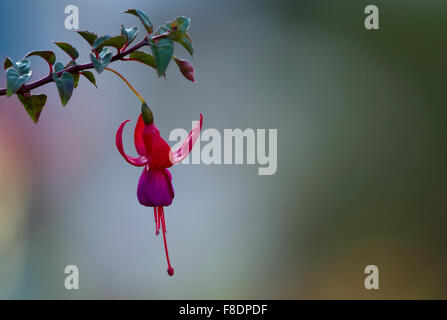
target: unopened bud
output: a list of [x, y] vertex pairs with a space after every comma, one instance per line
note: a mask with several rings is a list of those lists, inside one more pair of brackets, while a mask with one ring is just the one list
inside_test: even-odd
[[181, 72], [185, 78], [193, 82], [195, 82], [194, 75], [194, 69], [192, 65], [186, 60], [178, 59], [179, 58], [174, 58], [174, 60], [177, 64]]
[[142, 112], [141, 110], [143, 120], [146, 125], [152, 124], [153, 122], [153, 114], [151, 110], [146, 103], [143, 103], [142, 106]]

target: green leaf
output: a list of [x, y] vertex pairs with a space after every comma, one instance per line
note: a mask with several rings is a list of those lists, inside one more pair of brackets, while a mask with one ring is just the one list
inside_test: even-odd
[[87, 79], [93, 84], [94, 84], [97, 89], [97, 86], [95, 77], [92, 72], [88, 71], [84, 71], [80, 73], [82, 75]]
[[27, 73], [22, 74], [14, 67], [9, 67], [6, 72], [7, 82], [7, 97], [9, 97], [13, 94], [17, 92], [31, 77], [32, 73], [32, 70]]
[[164, 75], [168, 65], [171, 60], [173, 53], [173, 41], [170, 39], [163, 38], [156, 41], [150, 41], [150, 44], [155, 61], [158, 74], [160, 76]]
[[72, 77], [73, 75], [74, 84], [74, 88], [77, 88], [78, 86], [79, 81], [80, 77], [81, 76], [77, 73], [71, 73]]
[[79, 56], [79, 54], [77, 50], [71, 45], [65, 42], [54, 42], [56, 45], [69, 55], [72, 59], [73, 60], [77, 59]]
[[169, 33], [168, 38], [173, 40], [177, 42], [183, 46], [192, 56], [194, 51], [191, 38], [187, 31], [189, 27], [190, 23], [190, 19], [186, 17], [178, 17], [171, 22], [167, 22], [163, 25], [160, 25], [157, 29], [155, 33], [156, 35], [160, 35], [165, 33]]
[[189, 27], [191, 19], [183, 16], [181, 16], [176, 18], [169, 24], [170, 33], [168, 37], [173, 40], [177, 40], [183, 37], [186, 33]]
[[69, 61], [62, 69], [58, 70], [58, 71], [69, 68], [70, 67], [77, 65], [75, 61], [73, 60]]
[[180, 17], [176, 17], [171, 23], [171, 28], [174, 30], [178, 28], [178, 30], [180, 30], [186, 33], [189, 28], [191, 21], [191, 19], [187, 17], [183, 16], [178, 16]]
[[126, 40], [125, 36], [121, 35], [113, 37], [112, 37], [105, 40], [99, 45], [95, 48], [99, 51], [100, 51], [104, 48], [102, 47], [109, 46], [114, 47], [118, 50], [120, 50], [126, 44]]
[[39, 95], [24, 96], [20, 94], [18, 94], [18, 98], [33, 121], [35, 123], [37, 123], [40, 116], [42, 110], [47, 100], [47, 96], [43, 94]]
[[187, 32], [183, 37], [175, 41], [177, 42], [183, 46], [190, 54], [192, 57], [193, 55], [194, 49], [193, 47], [191, 38], [189, 34]]
[[74, 87], [74, 80], [73, 75], [67, 72], [63, 72], [61, 76], [59, 78], [56, 73], [57, 72], [53, 73], [53, 78], [58, 90], [61, 101], [63, 106], [65, 106], [68, 102], [71, 97]]
[[127, 13], [137, 16], [140, 20], [149, 34], [151, 34], [153, 31], [153, 26], [148, 16], [143, 12], [139, 10], [133, 9], [129, 9], [124, 12]]
[[70, 63], [66, 65], [68, 66], [64, 67], [62, 63], [58, 62], [57, 62], [54, 67], [55, 72], [59, 72], [63, 70], [70, 65]]
[[97, 49], [103, 42], [111, 38], [111, 36], [107, 35], [105, 35], [100, 37], [95, 40], [92, 47], [93, 49]]
[[38, 56], [42, 58], [47, 61], [48, 64], [52, 65], [55, 63], [56, 59], [54, 52], [50, 51], [32, 51], [25, 56], [25, 58], [32, 56]]
[[138, 34], [138, 27], [126, 28], [122, 25], [121, 26], [121, 33], [125, 38], [127, 46], [128, 45], [133, 42]]
[[153, 56], [147, 53], [140, 51], [135, 51], [130, 54], [129, 58], [136, 61], [140, 62], [154, 68], [156, 68], [155, 60]]
[[21, 60], [20, 60], [15, 63], [13, 63], [15, 67], [21, 74], [28, 73], [30, 70], [31, 63], [29, 60], [23, 59]]
[[95, 55], [92, 52], [90, 55], [91, 60], [97, 72], [100, 73], [106, 68], [111, 61], [112, 57], [112, 53], [110, 49], [108, 48], [103, 48], [103, 49], [99, 55], [99, 59], [97, 59]]
[[13, 64], [12, 60], [8, 57], [4, 60], [4, 68], [6, 71], [9, 67], [13, 66]]
[[93, 46], [94, 41], [99, 37], [94, 33], [87, 31], [77, 31], [77, 33], [83, 37], [90, 45], [91, 46]]
[[158, 26], [156, 30], [155, 35], [160, 35], [171, 31], [171, 28], [169, 20], [168, 22], [167, 22], [163, 25]]
[[10, 60], [13, 65], [6, 70], [6, 75], [7, 79], [6, 84], [7, 89], [6, 92], [7, 97], [9, 97], [13, 94], [17, 92], [32, 76], [32, 72], [30, 69], [30, 61], [26, 60], [21, 60], [15, 63]]

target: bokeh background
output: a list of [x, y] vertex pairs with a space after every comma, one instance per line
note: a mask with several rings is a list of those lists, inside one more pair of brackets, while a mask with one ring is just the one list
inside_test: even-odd
[[[204, 128], [278, 128], [278, 170], [274, 176], [257, 176], [257, 165], [181, 165], [172, 169], [176, 199], [166, 210], [169, 248], [176, 275], [168, 278], [161, 237], [154, 237], [153, 211], [138, 204], [135, 193], [140, 170], [125, 163], [115, 148], [114, 138], [118, 125], [125, 119], [137, 120], [140, 104], [123, 83], [107, 71], [97, 77], [98, 90], [83, 78], [68, 105], [63, 109], [53, 83], [34, 91], [50, 96], [38, 125], [33, 124], [16, 97], [0, 97], [0, 298], [7, 299], [205, 299], [346, 299], [447, 298], [446, 167], [446, 105], [447, 1], [374, 0], [380, 11], [380, 31], [366, 31], [363, 25], [365, 6], [373, 3], [361, 0], [251, 1], [222, 0], [84, 1], [0, 1], [0, 58], [19, 59], [32, 50], [54, 49], [60, 62], [67, 58], [51, 41], [68, 41], [81, 51], [80, 61], [88, 61], [88, 45], [80, 36], [64, 28], [65, 5], [76, 4], [80, 11], [80, 27], [101, 34], [118, 34], [121, 23], [142, 28], [136, 18], [119, 13], [134, 6], [147, 12], [156, 26], [181, 14], [193, 18], [190, 31], [197, 51], [193, 62], [198, 83], [189, 83], [172, 64], [165, 79], [158, 79], [154, 71], [136, 63], [113, 63], [149, 101], [162, 135], [166, 138], [172, 128], [190, 129], [191, 121], [204, 113]], [[365, 291], [363, 268], [372, 263], [380, 269], [380, 290]], [[80, 268], [80, 290], [64, 289], [64, 268], [71, 263]], [[47, 74], [47, 66], [39, 57], [32, 57], [34, 80]], [[133, 153], [131, 127], [125, 131], [125, 149]], [[175, 54], [188, 59], [186, 51], [178, 46]], [[0, 72], [0, 87], [5, 85], [4, 73]]]

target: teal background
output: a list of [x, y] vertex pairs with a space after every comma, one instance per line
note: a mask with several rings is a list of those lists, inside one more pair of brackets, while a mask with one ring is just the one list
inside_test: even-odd
[[[363, 27], [364, 9], [371, 1], [261, 1], [173, 0], [165, 1], [0, 1], [0, 60], [8, 56], [16, 60], [33, 50], [55, 50], [59, 61], [68, 62], [66, 55], [50, 41], [67, 41], [79, 49], [81, 62], [88, 62], [88, 44], [75, 33], [64, 28], [64, 6], [75, 3], [80, 9], [80, 27], [101, 34], [119, 34], [120, 24], [142, 28], [136, 18], [119, 13], [134, 6], [147, 12], [156, 26], [181, 14], [193, 18], [190, 31], [195, 47], [196, 85], [182, 78], [175, 65], [169, 67], [166, 80], [158, 79], [154, 71], [139, 64], [118, 62], [112, 65], [129, 79], [150, 103], [162, 136], [166, 137], [173, 128], [190, 129], [191, 122], [204, 114], [204, 128], [278, 129], [278, 170], [274, 176], [257, 176], [257, 165], [182, 165], [172, 169], [176, 198], [166, 210], [168, 244], [176, 274], [173, 278], [167, 276], [161, 237], [154, 237], [153, 211], [138, 204], [135, 193], [140, 170], [125, 163], [116, 150], [114, 139], [118, 125], [125, 119], [137, 120], [140, 104], [119, 79], [109, 72], [97, 76], [98, 90], [83, 79], [65, 109], [61, 106], [54, 83], [35, 90], [49, 96], [38, 125], [34, 125], [16, 98], [0, 97], [0, 299], [347, 299], [447, 298], [446, 209], [446, 92], [447, 5], [445, 1], [375, 0], [380, 10], [380, 30], [368, 31]], [[372, 263], [380, 269], [380, 291], [365, 291], [363, 269]], [[80, 290], [64, 289], [64, 267], [72, 263], [80, 268]], [[47, 65], [37, 57], [32, 57], [33, 81], [47, 74]], [[126, 129], [124, 147], [133, 155], [132, 130]], [[190, 59], [184, 49], [176, 46], [176, 55]], [[5, 86], [5, 74], [0, 71], [0, 87]]]

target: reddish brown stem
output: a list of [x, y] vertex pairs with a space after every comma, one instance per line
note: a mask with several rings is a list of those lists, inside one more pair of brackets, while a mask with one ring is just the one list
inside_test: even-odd
[[[46, 84], [54, 81], [52, 73], [49, 75], [35, 82], [29, 84], [25, 84], [17, 93], [25, 93], [42, 86]], [[144, 39], [135, 45], [128, 49], [122, 52], [118, 53], [112, 57], [111, 62], [118, 60], [120, 60], [127, 55], [145, 46], [149, 45], [149, 41], [146, 36]], [[59, 78], [63, 72], [76, 73], [85, 70], [94, 68], [93, 63], [87, 63], [89, 64], [75, 65], [65, 69], [58, 72], [57, 75]], [[168, 33], [163, 33], [165, 34], [158, 35], [151, 38], [154, 41], [167, 37]], [[6, 89], [0, 89], [0, 96], [6, 95]]]

